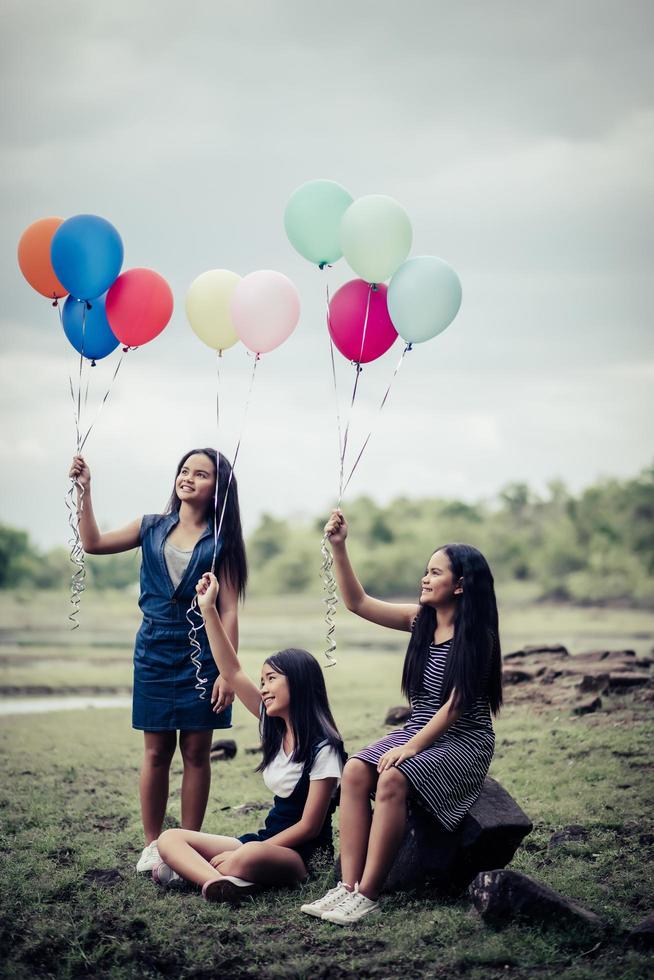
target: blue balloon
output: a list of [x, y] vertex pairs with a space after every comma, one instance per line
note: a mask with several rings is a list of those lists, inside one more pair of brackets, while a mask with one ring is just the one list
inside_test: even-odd
[[108, 290], [120, 273], [124, 252], [121, 238], [114, 226], [105, 219], [94, 215], [83, 214], [67, 219], [57, 230], [51, 242], [51, 262], [58, 278], [72, 296], [86, 300], [92, 300]]
[[93, 360], [99, 360], [111, 353], [118, 346], [119, 341], [112, 332], [106, 316], [105, 305], [106, 294], [96, 298], [88, 310], [85, 302], [69, 296], [64, 304], [62, 317], [64, 331], [71, 345], [80, 353], [87, 358]]
[[399, 335], [408, 343], [422, 343], [434, 337], [446, 329], [458, 313], [462, 298], [462, 289], [458, 275], [445, 261], [433, 256], [419, 256], [406, 260], [394, 274], [388, 287], [387, 306], [393, 324]]

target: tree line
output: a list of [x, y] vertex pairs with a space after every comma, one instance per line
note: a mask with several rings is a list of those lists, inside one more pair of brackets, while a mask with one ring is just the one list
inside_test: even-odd
[[[487, 557], [499, 584], [514, 581], [531, 582], [537, 597], [587, 604], [618, 603], [654, 608], [654, 465], [633, 479], [605, 479], [574, 495], [559, 481], [551, 482], [545, 495], [536, 494], [526, 483], [513, 483], [504, 487], [495, 500], [471, 504], [449, 499], [400, 497], [383, 506], [366, 496], [348, 503], [346, 513], [351, 528], [350, 551], [364, 587], [375, 595], [388, 597], [415, 596], [422, 565], [437, 546], [453, 541], [464, 541], [478, 547]], [[312, 521], [285, 520], [264, 514], [246, 543], [251, 571], [250, 590], [260, 595], [319, 591], [320, 540], [325, 514]], [[0, 524], [0, 589], [33, 586], [49, 589], [67, 587], [72, 567], [65, 547], [41, 552], [24, 531]], [[87, 581], [96, 588], [137, 588], [139, 559], [136, 553], [111, 556], [87, 556]]]

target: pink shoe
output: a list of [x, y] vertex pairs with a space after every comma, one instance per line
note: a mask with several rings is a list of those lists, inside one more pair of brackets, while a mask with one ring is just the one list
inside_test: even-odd
[[255, 883], [233, 876], [222, 876], [221, 878], [208, 880], [202, 888], [202, 895], [205, 900], [211, 902], [224, 902], [234, 905], [238, 904], [247, 896], [256, 893], [260, 887]]

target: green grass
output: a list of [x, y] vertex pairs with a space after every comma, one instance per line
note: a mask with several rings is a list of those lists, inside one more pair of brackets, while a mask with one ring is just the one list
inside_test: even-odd
[[[466, 896], [445, 900], [417, 892], [385, 897], [383, 915], [346, 931], [298, 914], [298, 906], [330, 883], [329, 870], [301, 890], [268, 892], [236, 911], [203, 903], [196, 894], [166, 893], [132, 871], [141, 844], [137, 786], [143, 736], [131, 730], [127, 709], [0, 718], [2, 769], [0, 851], [3, 975], [20, 980], [34, 977], [189, 978], [336, 978], [523, 978], [634, 980], [648, 975], [648, 959], [624, 946], [624, 932], [654, 907], [652, 783], [649, 771], [652, 732], [651, 705], [636, 695], [608, 699], [612, 709], [576, 719], [563, 709], [511, 703], [511, 688], [497, 726], [497, 753], [491, 770], [534, 821], [534, 830], [511, 864], [604, 917], [609, 928], [596, 949], [597, 939], [563, 930], [514, 923], [497, 933], [471, 914]], [[40, 615], [21, 620], [24, 604], [4, 594], [0, 603], [6, 630], [22, 627], [18, 638], [6, 635], [0, 654], [38, 656], [39, 661], [6, 667], [36, 682], [58, 683], [68, 676], [128, 677], [132, 633], [137, 621], [132, 601], [118, 596], [101, 602], [90, 594], [83, 597], [83, 628], [71, 639], [65, 628], [65, 597], [48, 597]], [[405, 641], [339, 612], [337, 668], [325, 672], [332, 704], [350, 750], [380, 735], [386, 708], [399, 702], [400, 655]], [[205, 830], [230, 834], [257, 827], [260, 814], [240, 815], [232, 807], [267, 798], [254, 757], [244, 752], [258, 742], [254, 721], [238, 705], [231, 734], [240, 748], [235, 760], [216, 764]], [[266, 652], [300, 640], [319, 654], [322, 647], [322, 611], [303, 600], [250, 602], [242, 618], [243, 662], [256, 675]], [[568, 637], [573, 650], [605, 644], [596, 611], [544, 609], [518, 605], [506, 610], [505, 625], [515, 644]], [[619, 609], [608, 615], [607, 630], [623, 647], [642, 642], [654, 616], [625, 617]], [[550, 835], [571, 822], [585, 825], [589, 839], [548, 849]], [[173, 764], [168, 823], [178, 822], [181, 770], [177, 756]], [[114, 869], [120, 876], [112, 882], [98, 880], [97, 871]], [[95, 629], [103, 631], [99, 647], [94, 644]]]

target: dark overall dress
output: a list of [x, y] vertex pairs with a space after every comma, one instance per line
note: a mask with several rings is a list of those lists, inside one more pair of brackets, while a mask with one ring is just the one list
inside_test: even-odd
[[[272, 808], [266, 818], [264, 828], [254, 833], [247, 833], [237, 837], [242, 843], [265, 841], [300, 821], [303, 814], [310, 787], [310, 772], [319, 751], [328, 743], [323, 741], [313, 746], [311, 755], [305, 764], [301, 776], [289, 797], [274, 796]], [[306, 864], [316, 851], [324, 849], [329, 855], [333, 857], [332, 824], [332, 816], [336, 807], [336, 799], [332, 798], [329, 808], [319, 835], [311, 840], [293, 847]]]
[[[179, 520], [179, 513], [167, 515], [145, 515], [139, 531], [142, 551], [139, 605], [143, 613], [143, 621], [135, 640], [132, 726], [136, 729], [147, 731], [189, 731], [231, 727], [231, 707], [216, 715], [211, 709], [211, 692], [218, 672], [209, 647], [204, 627], [198, 631], [197, 638], [202, 648], [200, 677], [205, 679], [203, 700], [197, 687], [196, 669], [191, 660], [191, 647], [188, 635], [190, 627], [185, 615], [195, 594], [195, 586], [201, 575], [210, 570], [213, 556], [213, 525], [210, 521], [194, 548], [187, 568], [178, 588], [173, 588], [164, 557], [164, 542]], [[199, 624], [203, 621], [196, 615], [193, 622]], [[220, 554], [222, 543], [219, 539], [217, 558]]]

